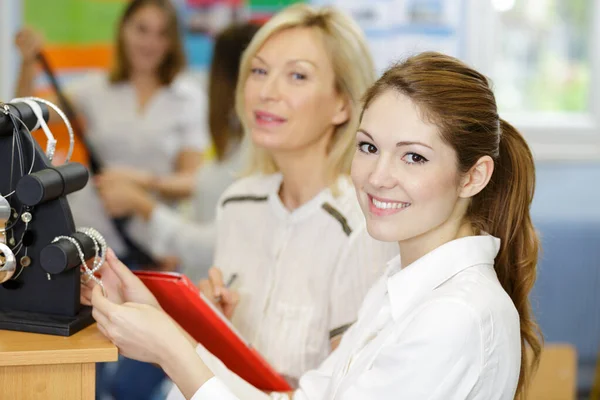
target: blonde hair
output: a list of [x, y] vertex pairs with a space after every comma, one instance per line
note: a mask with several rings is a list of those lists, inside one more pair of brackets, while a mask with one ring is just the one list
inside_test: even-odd
[[[256, 34], [244, 53], [240, 66], [240, 73], [236, 90], [236, 110], [246, 132], [248, 131], [244, 105], [244, 88], [250, 72], [252, 59], [268, 39], [273, 35], [284, 30], [294, 28], [316, 28], [322, 33], [325, 45], [331, 57], [335, 78], [335, 89], [346, 98], [349, 108], [349, 120], [336, 127], [330, 144], [327, 163], [327, 178], [334, 182], [337, 177], [349, 174], [353, 154], [354, 132], [358, 124], [361, 106], [360, 100], [367, 88], [375, 81], [375, 68], [367, 44], [361, 29], [350, 17], [333, 8], [314, 8], [305, 4], [295, 4], [283, 10], [270, 19]], [[258, 148], [249, 141], [249, 162], [245, 174], [272, 174], [279, 170], [270, 154], [264, 149]]]

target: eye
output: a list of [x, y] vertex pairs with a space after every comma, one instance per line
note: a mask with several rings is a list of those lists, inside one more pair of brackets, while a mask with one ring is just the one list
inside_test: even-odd
[[423, 164], [427, 162], [428, 160], [424, 157], [416, 153], [412, 152], [405, 154], [403, 158], [403, 161], [408, 164]]
[[251, 69], [251, 74], [254, 75], [266, 75], [267, 72], [266, 71], [264, 68], [260, 68], [256, 67]]
[[359, 150], [360, 151], [366, 154], [376, 154], [378, 150], [376, 146], [368, 142], [360, 141], [357, 146]]
[[291, 74], [293, 79], [296, 80], [306, 80], [307, 76], [304, 74], [295, 72]]

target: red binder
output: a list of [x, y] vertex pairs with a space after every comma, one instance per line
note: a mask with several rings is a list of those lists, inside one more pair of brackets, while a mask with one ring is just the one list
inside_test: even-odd
[[191, 335], [209, 351], [221, 360], [229, 369], [260, 390], [271, 391], [288, 391], [292, 390], [289, 385], [236, 330], [233, 326], [211, 302], [202, 295], [194, 284], [184, 275], [176, 273], [144, 271], [135, 271], [136, 274], [156, 297], [163, 309]]

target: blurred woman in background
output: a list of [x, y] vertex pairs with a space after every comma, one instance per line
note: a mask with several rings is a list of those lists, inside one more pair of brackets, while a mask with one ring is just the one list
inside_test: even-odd
[[[239, 64], [243, 52], [259, 27], [253, 24], [239, 24], [228, 27], [216, 36], [209, 77], [209, 124], [216, 160], [203, 166], [194, 177], [185, 176], [172, 184], [193, 186], [192, 209], [191, 218], [186, 218], [160, 203], [140, 186], [131, 185], [124, 188], [112, 186], [110, 180], [99, 179], [100, 192], [105, 206], [112, 216], [121, 217], [133, 214], [147, 222], [148, 236], [150, 240], [146, 246], [155, 258], [174, 256], [178, 259], [182, 272], [195, 281], [206, 278], [213, 261], [216, 234], [215, 217], [218, 199], [241, 171], [242, 163], [242, 148], [243, 128], [235, 112], [235, 91], [239, 70]], [[194, 246], [199, 251], [190, 251], [187, 242], [180, 240], [181, 232], [194, 223], [194, 231]]]
[[[172, 184], [193, 177], [202, 161], [202, 154], [209, 144], [205, 114], [205, 96], [194, 82], [182, 76], [185, 60], [176, 11], [169, 0], [133, 0], [126, 7], [119, 23], [115, 46], [115, 61], [111, 71], [90, 74], [70, 85], [66, 94], [78, 113], [84, 117], [86, 128], [85, 135], [91, 151], [101, 164], [100, 177], [117, 189], [134, 185], [154, 194], [159, 199], [169, 202], [190, 196], [191, 190], [189, 186]], [[132, 220], [119, 232], [106, 214], [92, 184], [69, 197], [76, 224], [96, 227], [105, 237], [108, 243], [131, 265], [149, 262], [137, 246], [145, 239], [144, 225]], [[16, 36], [16, 43], [22, 55], [22, 62], [16, 95], [20, 97], [33, 95], [37, 56], [42, 49], [41, 36], [33, 30], [24, 29]], [[52, 112], [51, 119], [58, 116]]]
[[[65, 94], [75, 110], [85, 121], [85, 135], [91, 151], [101, 166], [96, 180], [118, 191], [136, 188], [171, 206], [190, 195], [193, 187], [180, 184], [194, 178], [209, 142], [206, 120], [206, 98], [198, 84], [182, 75], [186, 63], [176, 11], [170, 0], [132, 0], [126, 6], [119, 22], [116, 36], [113, 67], [107, 72], [91, 73], [69, 85]], [[93, 226], [101, 232], [107, 241], [131, 268], [142, 268], [154, 263], [157, 268], [174, 268], [172, 261], [167, 264], [160, 258], [152, 258], [143, 246], [147, 236], [145, 224], [138, 220], [114, 220], [108, 215], [92, 181], [84, 189], [68, 197], [76, 226]], [[16, 36], [16, 43], [22, 55], [22, 62], [16, 95], [21, 97], [33, 95], [37, 56], [42, 49], [41, 35], [30, 29], [24, 29]], [[128, 386], [128, 392], [113, 390], [112, 395], [117, 399], [146, 399], [164, 378], [164, 373], [158, 368], [149, 365], [141, 366], [135, 362], [138, 372], [143, 373], [146, 381]], [[113, 385], [109, 366], [99, 364], [97, 391], [99, 397], [105, 396]], [[51, 111], [51, 120], [58, 116]]]

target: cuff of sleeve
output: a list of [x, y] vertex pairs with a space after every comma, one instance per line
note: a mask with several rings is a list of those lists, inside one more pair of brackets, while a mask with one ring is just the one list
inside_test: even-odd
[[153, 256], [158, 257], [169, 255], [168, 253], [170, 246], [169, 242], [171, 235], [171, 226], [176, 218], [175, 212], [163, 204], [158, 203], [152, 212], [148, 224], [148, 236], [149, 248], [151, 251]]
[[236, 396], [232, 394], [226, 386], [216, 377], [212, 377], [203, 385], [199, 388], [191, 399], [192, 400], [212, 400], [216, 399], [225, 400], [239, 400]]

